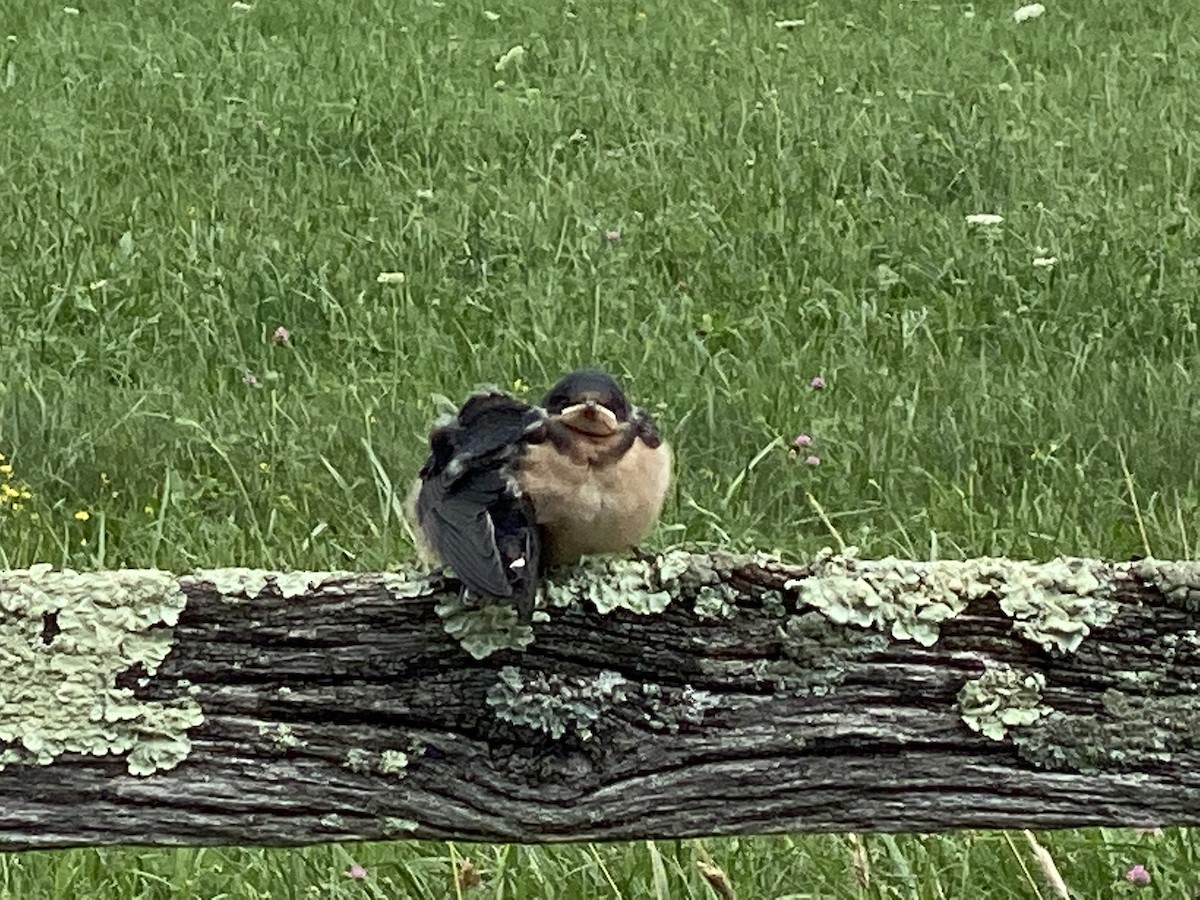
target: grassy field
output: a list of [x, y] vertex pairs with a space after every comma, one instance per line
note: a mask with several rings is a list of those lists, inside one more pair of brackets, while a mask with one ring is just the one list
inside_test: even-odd
[[[414, 474], [440, 394], [455, 399], [486, 381], [535, 397], [567, 367], [598, 362], [620, 374], [677, 448], [679, 478], [655, 541], [810, 553], [834, 540], [806, 497], [813, 495], [840, 536], [869, 555], [1200, 555], [1200, 41], [1186, 3], [1164, 0], [1052, 4], [1044, 16], [1017, 24], [1007, 3], [665, 1], [516, 3], [512, 0], [156, 2], [9, 3], [0, 19], [0, 555], [0, 569], [44, 561], [77, 567], [249, 565], [379, 569], [413, 558], [392, 491]], [[694, 863], [708, 853], [745, 898], [1054, 898], [1023, 835], [991, 834], [865, 838], [870, 882], [856, 878], [846, 837], [797, 837], [543, 849], [406, 844], [300, 850], [90, 851], [0, 856], [2, 897], [454, 897], [454, 860], [469, 855], [484, 877], [472, 897], [712, 897]], [[1144, 863], [1153, 877], [1145, 896], [1193, 897], [1200, 849], [1185, 830], [1158, 836], [1096, 830], [1042, 836], [1068, 884], [1089, 899], [1137, 891], [1123, 873]], [[817, 466], [786, 450], [798, 432], [813, 436]], [[1003, 215], [995, 226], [967, 223], [979, 213]]]

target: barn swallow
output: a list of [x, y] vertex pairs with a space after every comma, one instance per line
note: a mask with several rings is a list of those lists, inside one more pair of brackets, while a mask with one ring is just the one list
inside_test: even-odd
[[409, 505], [424, 560], [449, 564], [470, 593], [515, 601], [521, 620], [530, 620], [538, 577], [545, 566], [572, 564], [583, 555], [633, 550], [654, 526], [662, 507], [671, 475], [671, 453], [647, 414], [631, 406], [614, 378], [598, 370], [578, 370], [563, 377], [535, 408], [499, 391], [469, 397], [452, 422], [434, 428], [430, 436], [430, 452]]
[[542, 557], [547, 566], [576, 563], [582, 555], [614, 553], [633, 550], [652, 529], [662, 509], [671, 476], [672, 456], [648, 414], [632, 406], [614, 378], [600, 370], [578, 370], [563, 377], [540, 402], [548, 416], [516, 463], [521, 489], [532, 502], [543, 539]]

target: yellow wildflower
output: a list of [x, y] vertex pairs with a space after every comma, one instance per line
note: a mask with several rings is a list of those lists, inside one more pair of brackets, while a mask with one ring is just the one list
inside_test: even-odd
[[78, 521], [85, 522], [90, 519], [90, 513], [86, 510], [79, 510], [74, 513], [73, 518]]

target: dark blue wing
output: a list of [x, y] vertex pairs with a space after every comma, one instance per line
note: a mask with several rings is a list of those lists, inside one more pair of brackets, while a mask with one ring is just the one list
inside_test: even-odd
[[497, 468], [483, 470], [469, 469], [464, 475], [452, 480], [444, 474], [425, 480], [418, 495], [417, 508], [418, 520], [428, 539], [444, 562], [452, 567], [458, 577], [466, 586], [479, 593], [508, 598], [513, 592], [497, 541], [496, 529], [492, 516], [493, 507], [503, 505], [510, 490], [503, 473]]
[[434, 550], [469, 589], [479, 594], [518, 599], [523, 617], [535, 586], [540, 558], [540, 540], [531, 505], [519, 493], [508, 469], [543, 416], [542, 412], [502, 393], [475, 395], [462, 406], [454, 423], [435, 429], [430, 438], [431, 454], [421, 471], [422, 483], [417, 502], [417, 520]]

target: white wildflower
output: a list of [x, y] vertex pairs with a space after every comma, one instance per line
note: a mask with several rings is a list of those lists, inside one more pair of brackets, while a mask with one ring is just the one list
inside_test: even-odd
[[776, 20], [774, 23], [775, 27], [780, 29], [787, 30], [793, 29], [805, 25], [805, 19], [784, 19], [782, 20]]
[[486, 19], [493, 22], [500, 20], [500, 15], [493, 11], [489, 10], [485, 10], [483, 14]]
[[526, 50], [523, 45], [516, 45], [504, 53], [497, 61], [494, 66], [496, 72], [502, 71], [514, 63], [522, 59], [526, 52]]
[[964, 217], [967, 224], [972, 225], [992, 226], [1001, 224], [1004, 220], [1003, 216], [997, 214], [983, 213], [969, 214]]
[[376, 279], [378, 283], [389, 285], [398, 285], [403, 284], [406, 280], [405, 272], [380, 272]]
[[1032, 261], [1032, 266], [1039, 268], [1053, 268], [1058, 262], [1058, 257], [1053, 257], [1037, 256]]
[[1042, 16], [1046, 11], [1046, 7], [1040, 3], [1031, 3], [1023, 6], [1017, 9], [1013, 14], [1014, 21], [1020, 23]]
[[231, 4], [231, 8], [238, 11], [251, 11], [253, 8], [252, 4], [243, 2], [240, 0], [236, 0]]
[[418, 200], [429, 200], [433, 199], [434, 193], [432, 189], [423, 188], [421, 189], [417, 189], [415, 193]]
[[70, 6], [64, 6], [62, 12], [67, 15], [76, 16], [80, 14], [80, 10], [76, 7]]

